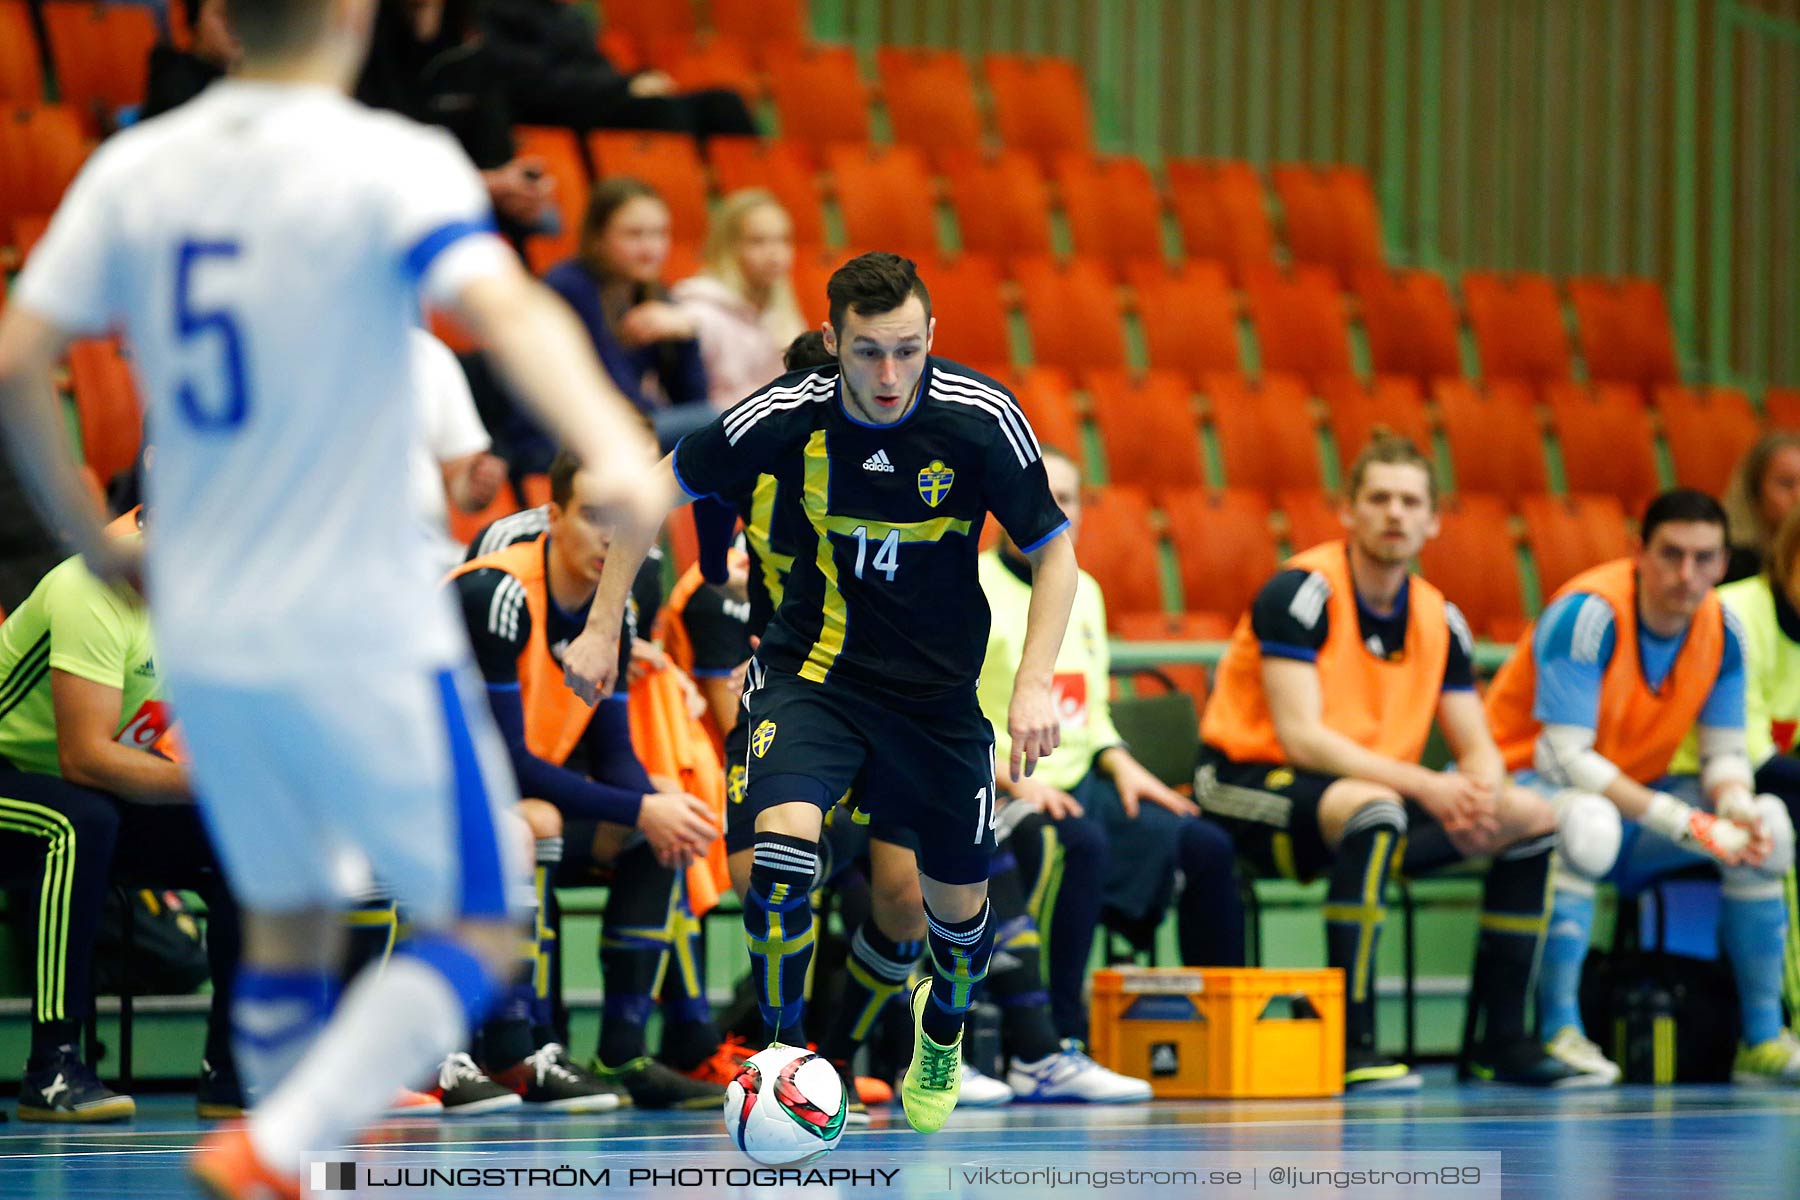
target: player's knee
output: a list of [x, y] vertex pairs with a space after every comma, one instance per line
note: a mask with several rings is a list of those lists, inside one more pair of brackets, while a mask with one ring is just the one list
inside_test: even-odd
[[1328, 788], [1322, 800], [1320, 810], [1321, 825], [1328, 829], [1335, 823], [1339, 827], [1336, 841], [1341, 842], [1346, 837], [1379, 829], [1385, 829], [1397, 835], [1405, 835], [1409, 823], [1405, 808], [1398, 794], [1386, 788], [1354, 781], [1340, 781]]
[[1593, 793], [1564, 789], [1551, 798], [1549, 804], [1555, 816], [1562, 864], [1566, 871], [1586, 880], [1602, 879], [1616, 864], [1622, 843], [1623, 827], [1618, 809], [1606, 798]]
[[1783, 879], [1795, 864], [1795, 845], [1796, 835], [1791, 815], [1783, 801], [1766, 794], [1756, 797], [1755, 805], [1761, 825], [1771, 842], [1770, 851], [1757, 869], [1763, 877]]
[[517, 808], [535, 839], [560, 838], [564, 831], [562, 815], [555, 806], [546, 801], [538, 799], [523, 799]]
[[916, 940], [924, 935], [925, 926], [923, 900], [917, 872], [895, 872], [888, 878], [876, 877], [870, 881], [870, 898], [872, 911], [878, 927], [885, 935], [900, 941]]
[[1095, 820], [1083, 817], [1063, 820], [1054, 823], [1056, 837], [1061, 846], [1066, 868], [1068, 862], [1083, 863], [1104, 863], [1108, 855], [1109, 847], [1104, 828]]
[[1523, 787], [1508, 785], [1502, 787], [1499, 802], [1499, 815], [1504, 829], [1512, 841], [1536, 838], [1556, 832], [1559, 828], [1557, 815], [1550, 802], [1538, 793]]

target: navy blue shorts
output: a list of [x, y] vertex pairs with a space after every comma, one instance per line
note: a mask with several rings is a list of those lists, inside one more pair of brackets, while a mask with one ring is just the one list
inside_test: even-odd
[[973, 698], [926, 717], [902, 712], [851, 690], [766, 671], [746, 694], [744, 711], [728, 742], [728, 850], [747, 848], [753, 841], [755, 815], [778, 804], [804, 800], [827, 810], [849, 791], [857, 811], [867, 816], [870, 837], [903, 845], [915, 842], [921, 874], [943, 883], [962, 884], [986, 881], [995, 847], [994, 737]]

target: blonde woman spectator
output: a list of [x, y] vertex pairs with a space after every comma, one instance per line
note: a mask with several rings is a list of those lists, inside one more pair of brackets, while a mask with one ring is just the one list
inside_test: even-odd
[[693, 319], [708, 380], [710, 404], [721, 412], [782, 373], [782, 350], [806, 328], [789, 279], [794, 257], [791, 220], [776, 198], [766, 190], [748, 189], [728, 195], [713, 217], [704, 253], [704, 272], [677, 284], [671, 295]]
[[1800, 501], [1800, 433], [1792, 431], [1768, 432], [1753, 445], [1734, 473], [1723, 500], [1730, 522], [1732, 546], [1725, 582], [1732, 582], [1759, 574], [1769, 556], [1774, 536], [1786, 514]]

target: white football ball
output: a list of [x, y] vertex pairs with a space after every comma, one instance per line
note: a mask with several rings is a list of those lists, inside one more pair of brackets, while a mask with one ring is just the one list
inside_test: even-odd
[[732, 1143], [758, 1163], [774, 1166], [804, 1162], [832, 1150], [841, 1139], [848, 1110], [847, 1098], [836, 1071], [828, 1061], [803, 1048], [777, 1046], [761, 1051], [746, 1060], [736, 1077], [727, 1085], [723, 1111], [725, 1130]]

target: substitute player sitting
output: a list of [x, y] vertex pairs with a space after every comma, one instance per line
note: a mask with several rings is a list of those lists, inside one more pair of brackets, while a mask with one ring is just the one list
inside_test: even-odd
[[[1242, 852], [1264, 870], [1303, 880], [1327, 871], [1326, 960], [1346, 973], [1346, 1087], [1356, 1090], [1412, 1090], [1420, 1076], [1376, 1051], [1374, 976], [1385, 886], [1404, 846], [1410, 871], [1491, 854], [1471, 995], [1483, 1026], [1470, 1068], [1477, 1077], [1540, 1085], [1560, 1085], [1578, 1077], [1525, 1038], [1526, 986], [1543, 937], [1546, 886], [1556, 826], [1545, 801], [1509, 783], [1473, 686], [1471, 634], [1458, 609], [1408, 567], [1438, 525], [1430, 466], [1409, 442], [1380, 433], [1352, 464], [1344, 521], [1348, 537], [1297, 554], [1259, 593], [1234, 633], [1204, 718], [1199, 794], [1204, 809], [1231, 829]], [[1434, 771], [1418, 762], [1435, 718], [1455, 756], [1455, 771]]]
[[[826, 343], [839, 365], [786, 375], [683, 441], [654, 477], [667, 509], [702, 495], [738, 496], [766, 474], [780, 480], [781, 504], [796, 505], [812, 529], [812, 545], [796, 559], [780, 605], [757, 651], [746, 696], [747, 790], [756, 836], [745, 922], [765, 1020], [777, 1041], [800, 1044], [803, 983], [812, 943], [810, 899], [824, 812], [851, 786], [871, 818], [915, 831], [932, 972], [911, 994], [917, 1048], [901, 1089], [908, 1120], [923, 1133], [940, 1129], [957, 1101], [962, 1024], [993, 947], [985, 885], [994, 848], [993, 736], [974, 695], [990, 617], [977, 577], [977, 536], [986, 512], [994, 512], [1031, 561], [1036, 582], [1009, 718], [1012, 775], [1030, 771], [1058, 740], [1050, 679], [1078, 577], [1066, 520], [1050, 496], [1038, 443], [1014, 398], [997, 382], [931, 355], [930, 295], [909, 260], [876, 252], [846, 262], [829, 280]], [[614, 646], [625, 595], [649, 540], [639, 535], [634, 545], [614, 544], [586, 632], [564, 657], [572, 681], [597, 696], [617, 678]]]
[[[1785, 922], [1783, 879], [1794, 858], [1794, 829], [1782, 802], [1756, 794], [1745, 739], [1744, 641], [1737, 619], [1713, 591], [1727, 561], [1727, 518], [1716, 500], [1684, 488], [1657, 497], [1645, 512], [1637, 554], [1590, 569], [1564, 584], [1501, 670], [1488, 697], [1488, 713], [1509, 767], [1552, 796], [1562, 835], [1551, 928], [1538, 987], [1539, 1021], [1551, 1054], [1606, 1084], [1617, 1081], [1621, 1072], [1586, 1035], [1578, 1008], [1579, 979], [1591, 936], [1597, 880], [1609, 880], [1628, 895], [1673, 869], [1711, 860], [1724, 870], [1721, 941], [1736, 977], [1744, 1033], [1732, 1076], [1739, 1082], [1800, 1082], [1800, 1042], [1782, 1027], [1780, 997]], [[1699, 774], [1670, 777], [1670, 761], [1691, 730], [1698, 736]]]

